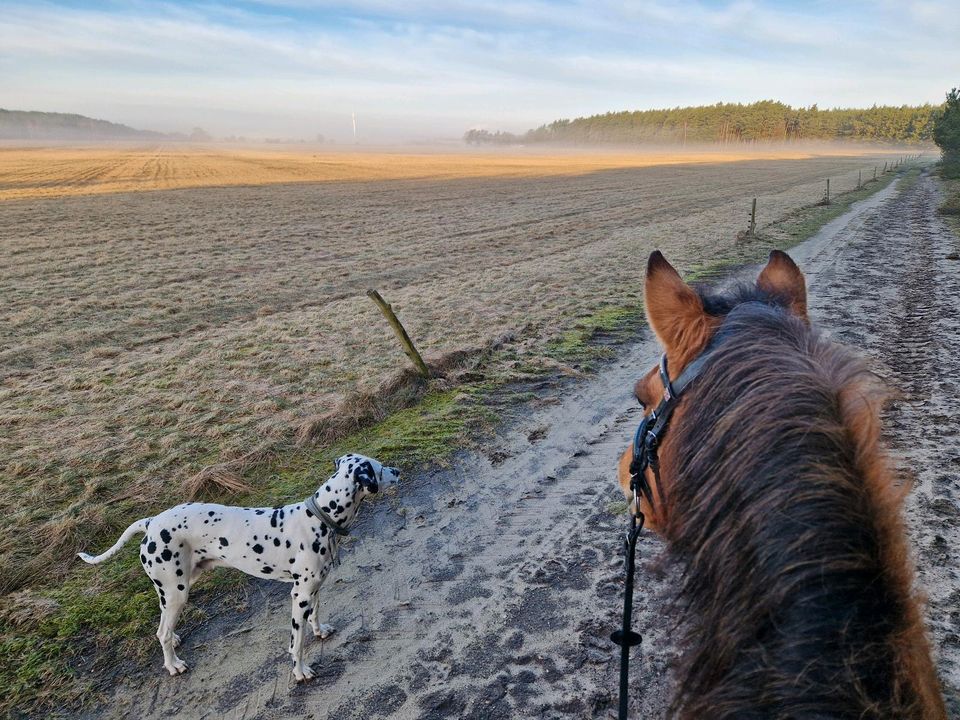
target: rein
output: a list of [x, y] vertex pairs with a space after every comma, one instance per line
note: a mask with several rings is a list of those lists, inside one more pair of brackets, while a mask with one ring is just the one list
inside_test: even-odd
[[633, 457], [630, 466], [633, 511], [630, 515], [630, 523], [624, 540], [626, 573], [622, 627], [611, 634], [611, 640], [621, 647], [619, 705], [619, 720], [627, 720], [628, 713], [629, 665], [630, 649], [643, 641], [641, 635], [631, 630], [636, 544], [646, 518], [640, 509], [641, 497], [645, 497], [651, 508], [655, 508], [655, 498], [646, 476], [646, 470], [651, 468], [659, 493], [664, 493], [660, 479], [658, 449], [672, 414], [679, 402], [680, 395], [702, 371], [711, 354], [709, 350], [702, 353], [686, 367], [673, 384], [669, 378], [666, 353], [662, 354], [659, 365], [659, 375], [664, 388], [664, 394], [661, 401], [649, 415], [644, 415], [634, 435], [632, 450]]

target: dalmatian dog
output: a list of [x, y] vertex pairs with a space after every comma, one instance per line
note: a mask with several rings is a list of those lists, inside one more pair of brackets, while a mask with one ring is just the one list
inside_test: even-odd
[[237, 568], [253, 576], [293, 583], [290, 652], [297, 681], [309, 680], [315, 675], [303, 658], [307, 622], [317, 637], [326, 638], [335, 629], [319, 622], [319, 588], [336, 562], [339, 537], [347, 535], [362, 499], [398, 482], [400, 471], [365, 456], [349, 454], [335, 460], [335, 473], [311, 496], [300, 502], [276, 508], [245, 508], [206, 503], [186, 503], [132, 523], [109, 550], [95, 557], [80, 552], [79, 558], [94, 565], [109, 559], [137, 533], [145, 533], [140, 544], [140, 561], [155, 587], [162, 611], [157, 636], [164, 654], [164, 666], [171, 675], [183, 673], [188, 667], [175, 653], [180, 640], [174, 630], [192, 584], [203, 570], [221, 566]]

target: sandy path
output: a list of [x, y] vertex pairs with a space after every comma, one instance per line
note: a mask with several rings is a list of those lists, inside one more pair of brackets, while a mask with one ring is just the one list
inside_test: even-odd
[[[398, 496], [366, 509], [342, 566], [322, 592], [337, 635], [308, 649], [320, 676], [311, 684], [293, 688], [285, 648], [289, 618], [285, 588], [261, 582], [250, 586], [247, 612], [224, 611], [184, 638], [183, 656], [193, 669], [185, 677], [166, 678], [155, 653], [141, 670], [127, 672], [102, 717], [283, 718], [606, 717], [615, 702], [617, 662], [607, 634], [616, 626], [621, 587], [620, 533], [623, 520], [607, 509], [618, 497], [612, 473], [616, 455], [627, 442], [638, 412], [628, 392], [638, 372], [656, 356], [654, 344], [645, 340], [628, 349], [600, 378], [530, 388], [540, 400], [507, 412], [501, 435], [485, 455], [463, 454], [450, 471], [412, 473]], [[960, 569], [960, 480], [955, 440], [960, 424], [956, 398], [960, 364], [960, 264], [944, 258], [959, 244], [933, 215], [936, 190], [931, 179], [898, 193], [894, 186], [866, 201], [795, 252], [809, 278], [812, 316], [843, 341], [859, 346], [906, 396], [889, 413], [896, 454], [921, 472], [908, 508], [922, 580], [931, 598], [930, 614], [942, 673], [954, 711], [960, 711], [960, 630], [957, 573]], [[642, 540], [635, 619], [645, 635], [642, 657], [634, 661], [634, 716], [662, 718], [669, 687], [668, 665], [674, 654], [672, 618], [662, 615], [671, 579], [653, 574], [650, 561], [661, 551], [657, 539]]]

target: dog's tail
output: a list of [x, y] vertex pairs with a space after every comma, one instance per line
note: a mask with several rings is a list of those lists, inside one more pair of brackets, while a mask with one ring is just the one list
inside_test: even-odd
[[92, 564], [98, 564], [108, 559], [118, 552], [124, 544], [128, 542], [132, 536], [138, 533], [145, 532], [152, 518], [142, 518], [129, 526], [113, 546], [103, 553], [97, 556], [92, 556], [86, 553], [78, 553], [78, 557], [87, 563]]

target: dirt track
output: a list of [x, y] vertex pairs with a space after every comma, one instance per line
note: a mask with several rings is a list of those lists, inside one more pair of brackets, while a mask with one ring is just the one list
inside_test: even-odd
[[[621, 360], [596, 379], [531, 388], [540, 399], [505, 419], [501, 436], [485, 457], [465, 453], [451, 470], [424, 475], [411, 468], [398, 496], [366, 509], [341, 566], [322, 591], [336, 635], [308, 649], [320, 677], [308, 685], [293, 687], [285, 651], [289, 616], [286, 587], [262, 582], [251, 586], [245, 613], [223, 612], [186, 637], [181, 655], [192, 668], [185, 677], [165, 677], [156, 652], [140, 671], [126, 673], [113, 701], [98, 714], [106, 717], [259, 718], [434, 718], [605, 717], [615, 702], [617, 664], [607, 633], [616, 626], [621, 588], [620, 532], [623, 520], [608, 509], [619, 497], [612, 474], [616, 457], [632, 430], [637, 411], [628, 393], [635, 377], [656, 355], [654, 344], [647, 340], [625, 350]], [[812, 317], [842, 341], [860, 348], [904, 396], [889, 412], [893, 454], [919, 473], [908, 509], [923, 584], [929, 594], [931, 625], [952, 713], [960, 713], [960, 452], [957, 445], [960, 416], [956, 401], [960, 371], [960, 261], [946, 259], [960, 245], [934, 215], [936, 192], [932, 179], [924, 177], [912, 187], [882, 191], [794, 252], [808, 276]], [[645, 635], [642, 658], [634, 661], [634, 717], [662, 717], [668, 690], [674, 619], [662, 615], [671, 578], [652, 576], [649, 563], [661, 549], [649, 536], [642, 541], [635, 619]]]

